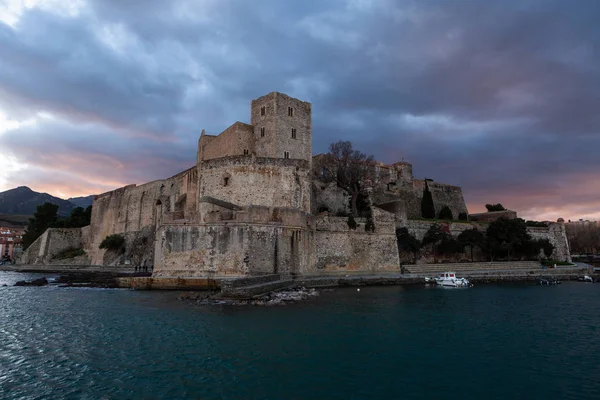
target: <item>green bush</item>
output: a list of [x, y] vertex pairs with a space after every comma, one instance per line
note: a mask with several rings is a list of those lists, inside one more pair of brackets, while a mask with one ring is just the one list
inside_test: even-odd
[[526, 226], [531, 227], [548, 227], [548, 224], [545, 222], [535, 221], [531, 220], [527, 220], [526, 222]]
[[84, 250], [80, 248], [79, 248], [70, 247], [63, 250], [56, 254], [53, 258], [58, 260], [74, 258], [78, 256], [82, 256], [86, 254]]
[[101, 243], [99, 247], [101, 249], [105, 249], [115, 251], [124, 250], [125, 239], [122, 235], [118, 234], [113, 234], [106, 237]]

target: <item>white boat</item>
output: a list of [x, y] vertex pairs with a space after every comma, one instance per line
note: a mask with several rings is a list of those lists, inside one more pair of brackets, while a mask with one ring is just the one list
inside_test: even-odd
[[455, 272], [445, 272], [435, 278], [436, 283], [439, 285], [451, 287], [469, 287], [470, 285], [469, 281], [464, 278], [457, 278]]

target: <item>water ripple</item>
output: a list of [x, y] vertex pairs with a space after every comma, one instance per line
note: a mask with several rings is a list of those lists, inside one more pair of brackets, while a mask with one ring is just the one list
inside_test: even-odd
[[[175, 293], [59, 288], [0, 287], [0, 386], [3, 399], [102, 399], [153, 398], [251, 399], [444, 398], [455, 392], [468, 399], [558, 398], [597, 399], [600, 392], [597, 334], [600, 317], [600, 286], [575, 283], [546, 288], [520, 285], [481, 286], [461, 291], [430, 290], [393, 287], [330, 291], [311, 301], [277, 308], [235, 308], [223, 306], [200, 307], [177, 301]], [[0, 283], [25, 279], [18, 275], [3, 276], [0, 272]]]

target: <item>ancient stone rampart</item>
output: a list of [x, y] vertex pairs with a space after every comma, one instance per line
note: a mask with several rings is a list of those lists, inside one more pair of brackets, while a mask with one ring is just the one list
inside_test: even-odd
[[224, 157], [242, 155], [246, 154], [249, 155], [255, 152], [255, 138], [253, 126], [240, 122], [236, 122], [217, 136], [211, 136], [201, 135], [199, 143], [199, 160], [207, 160]]
[[20, 264], [46, 264], [50, 265], [55, 264], [72, 264], [72, 263], [84, 265], [89, 263], [88, 256], [83, 256], [72, 259], [66, 259], [58, 260], [54, 257], [64, 250], [72, 248], [75, 249], [80, 249], [84, 247], [84, 232], [88, 232], [82, 228], [49, 228], [33, 243], [23, 253], [20, 260]]
[[300, 274], [314, 264], [314, 244], [312, 231], [306, 227], [286, 226], [278, 223], [266, 224], [248, 223], [222, 224], [210, 223], [191, 226], [181, 225], [165, 225], [158, 231], [155, 262], [153, 277], [171, 277], [175, 276], [198, 277], [212, 276], [217, 277], [255, 275], [276, 273], [285, 276]]
[[281, 207], [296, 208], [306, 212], [310, 212], [311, 193], [309, 167], [308, 163], [304, 160], [288, 159], [260, 158], [247, 156], [227, 157], [206, 161], [201, 164], [200, 175], [200, 197], [207, 196], [228, 201], [241, 206], [256, 205], [275, 207]]
[[93, 264], [105, 264], [105, 250], [98, 248], [103, 239], [112, 234], [134, 234], [146, 228], [159, 226], [166, 214], [172, 212], [188, 212], [196, 208], [195, 200], [197, 195], [197, 173], [195, 167], [167, 179], [154, 181], [143, 185], [131, 185], [97, 196], [94, 200], [91, 220], [89, 245], [85, 247]]
[[[560, 261], [571, 262], [567, 239], [564, 224], [558, 223], [553, 223], [546, 227], [528, 227], [527, 231], [533, 239], [547, 239], [553, 244], [554, 250], [550, 258]], [[409, 232], [418, 239], [422, 240], [425, 234], [433, 224], [437, 224], [441, 225], [442, 229], [449, 233], [455, 238], [462, 232], [469, 229], [476, 228], [485, 234], [488, 224], [475, 222], [466, 222], [419, 220], [408, 220], [405, 224]], [[433, 262], [433, 256], [424, 249], [421, 253], [421, 262]], [[457, 257], [460, 259], [470, 259], [467, 254]], [[475, 251], [476, 255], [480, 256], [480, 251]], [[410, 259], [409, 255], [405, 255], [404, 259]]]
[[315, 246], [317, 257], [316, 264], [310, 269], [305, 271], [305, 274], [358, 273], [399, 272], [399, 261], [395, 233], [395, 219], [393, 214], [373, 207], [373, 220], [375, 228], [374, 232], [366, 230], [366, 219], [356, 218], [357, 225], [356, 229], [350, 229], [347, 217], [335, 217], [324, 215], [315, 217]]
[[554, 248], [551, 258], [558, 261], [571, 262], [572, 260], [570, 254], [569, 245], [565, 229], [564, 223], [551, 223], [547, 228], [539, 227], [528, 227], [527, 230], [530, 235], [535, 239], [548, 239]]

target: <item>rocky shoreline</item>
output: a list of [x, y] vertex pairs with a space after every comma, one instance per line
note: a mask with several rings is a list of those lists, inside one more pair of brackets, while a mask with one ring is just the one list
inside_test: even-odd
[[269, 293], [255, 298], [243, 299], [229, 299], [221, 297], [220, 294], [192, 292], [181, 294], [178, 299], [184, 301], [189, 301], [196, 304], [207, 305], [220, 305], [243, 306], [283, 306], [287, 304], [309, 299], [313, 297], [319, 296], [319, 291], [313, 288], [303, 288], [289, 289]]
[[19, 281], [14, 284], [14, 286], [45, 286], [50, 284], [54, 284], [60, 287], [83, 287], [106, 288], [120, 288], [117, 278], [124, 277], [138, 276], [142, 277], [152, 275], [149, 273], [137, 273], [133, 274], [121, 273], [99, 272], [70, 272], [62, 274], [56, 278], [49, 279], [45, 277], [40, 278], [29, 281]]

